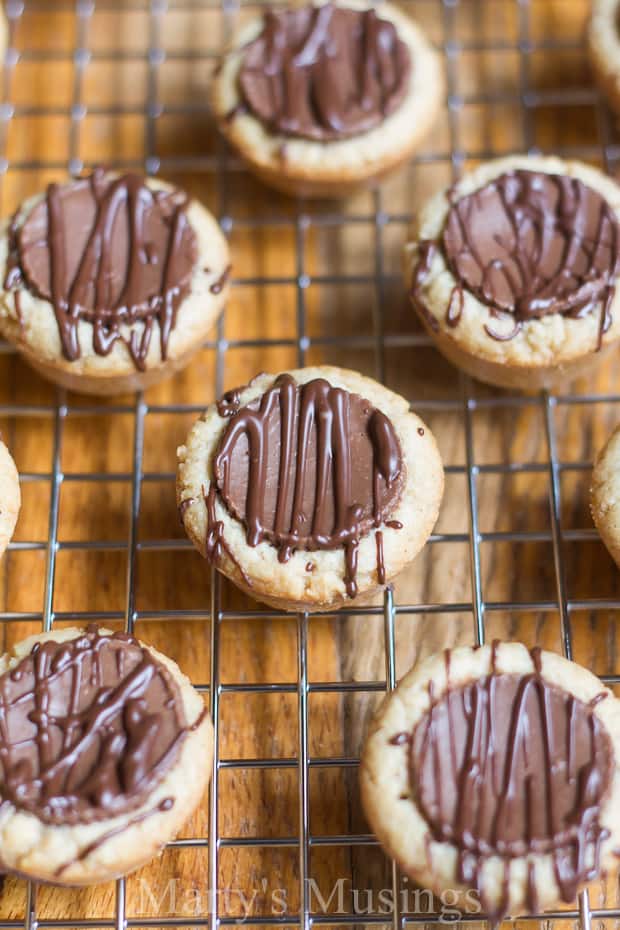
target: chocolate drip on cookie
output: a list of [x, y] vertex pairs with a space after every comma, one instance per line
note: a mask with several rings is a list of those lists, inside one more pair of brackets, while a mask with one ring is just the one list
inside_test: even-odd
[[411, 68], [410, 54], [406, 44], [399, 38], [394, 24], [380, 17], [374, 9], [360, 10], [345, 8], [329, 2], [323, 5], [283, 10], [270, 10], [265, 14], [263, 32], [244, 49], [239, 76], [239, 90], [244, 106], [273, 132], [325, 142], [346, 138], [365, 132], [381, 124], [401, 103], [407, 94]]
[[55, 877], [60, 878], [72, 866], [87, 859], [92, 853], [99, 849], [111, 840], [132, 828], [145, 822], [159, 814], [166, 813], [174, 807], [174, 799], [169, 797], [164, 799], [155, 806], [132, 818], [126, 823], [121, 824], [107, 832], [89, 844], [74, 858], [62, 864], [55, 872]]
[[[345, 547], [345, 587], [350, 598], [356, 595], [357, 556], [360, 539], [387, 519], [398, 504], [404, 483], [404, 468], [400, 445], [392, 422], [363, 398], [318, 379], [300, 385], [289, 374], [282, 374], [262, 396], [234, 413], [221, 437], [214, 459], [208, 514], [208, 553], [214, 559], [222, 550], [223, 524], [215, 519], [214, 500], [215, 490], [231, 515], [245, 526], [247, 544], [253, 547], [266, 540], [277, 548], [280, 562], [287, 562], [295, 550], [329, 550]], [[385, 581], [382, 541], [377, 541], [378, 574]]]
[[[611, 322], [610, 309], [620, 268], [620, 231], [615, 211], [599, 193], [575, 177], [516, 169], [497, 177], [481, 188], [458, 199], [452, 198], [440, 243], [446, 262], [456, 280], [447, 312], [447, 325], [457, 326], [462, 318], [465, 292], [469, 292], [489, 308], [490, 316], [509, 323], [503, 330], [488, 323], [484, 328], [491, 338], [503, 341], [512, 339], [526, 322], [556, 313], [578, 318], [600, 305], [599, 345]], [[425, 242], [414, 276], [413, 298], [420, 311], [420, 288], [428, 274], [433, 252], [431, 246]]]
[[221, 398], [216, 403], [217, 412], [219, 416], [225, 418], [233, 416], [239, 409], [241, 392], [245, 389], [242, 387], [232, 389], [223, 394]]
[[52, 302], [64, 357], [71, 362], [81, 358], [79, 327], [82, 320], [92, 325], [92, 344], [95, 354], [107, 356], [117, 341], [125, 343], [137, 369], [144, 371], [156, 323], [158, 327], [161, 359], [166, 360], [170, 335], [175, 326], [179, 305], [189, 292], [191, 276], [197, 256], [196, 236], [186, 215], [187, 196], [179, 191], [150, 190], [141, 176], [131, 174], [115, 177], [98, 169], [88, 177], [73, 180], [64, 185], [50, 184], [45, 198], [30, 211], [22, 225], [11, 224], [5, 288], [27, 287], [37, 297]]
[[[613, 767], [613, 754], [609, 737], [593, 711], [596, 701], [587, 704], [541, 677], [540, 650], [533, 650], [534, 671], [524, 675], [497, 672], [494, 647], [491, 674], [461, 686], [450, 687], [449, 652], [446, 657], [448, 690], [436, 700], [429, 684], [430, 708], [412, 731], [410, 749], [410, 777], [413, 793], [435, 841], [448, 843], [458, 850], [457, 881], [476, 888], [486, 910], [484, 866], [490, 857], [500, 857], [504, 864], [502, 899], [490, 915], [496, 924], [508, 909], [511, 859], [536, 854], [549, 854], [562, 901], [573, 901], [580, 885], [598, 874], [600, 844], [608, 832], [599, 824], [600, 805], [608, 790]], [[530, 875], [527, 907], [536, 911], [536, 882]]]
[[80, 637], [64, 642], [50, 640], [35, 644], [31, 652], [0, 677], [0, 798], [52, 825], [71, 825], [95, 822], [129, 812], [142, 805], [176, 759], [183, 739], [190, 729], [185, 718], [181, 695], [169, 672], [134, 637], [120, 633], [103, 635], [93, 627]]

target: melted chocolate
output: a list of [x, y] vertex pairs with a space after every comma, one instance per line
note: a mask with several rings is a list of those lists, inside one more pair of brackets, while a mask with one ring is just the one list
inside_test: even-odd
[[190, 496], [190, 497], [183, 499], [178, 505], [178, 510], [179, 516], [182, 522], [187, 511], [191, 505], [195, 502], [195, 498]]
[[225, 418], [233, 416], [239, 409], [241, 392], [246, 388], [233, 388], [225, 393], [216, 403], [217, 412], [220, 417]]
[[[573, 901], [580, 885], [597, 876], [599, 864], [599, 847], [607, 832], [599, 824], [600, 806], [609, 786], [613, 765], [613, 752], [608, 735], [592, 711], [595, 701], [588, 705], [541, 678], [539, 649], [532, 652], [536, 671], [526, 675], [496, 673], [494, 646], [492, 674], [448, 691], [435, 701], [430, 687], [431, 707], [412, 732], [410, 755], [410, 782], [418, 804], [436, 842], [448, 842], [458, 850], [457, 880], [476, 888], [487, 911], [482, 868], [485, 858], [498, 855], [505, 861], [504, 899], [490, 914], [496, 922], [506, 913], [511, 859], [532, 853], [551, 854], [562, 901]], [[530, 878], [527, 905], [532, 912], [538, 908], [533, 874]], [[449, 673], [449, 652], [446, 657], [447, 680]]]
[[[207, 556], [216, 562], [226, 548], [223, 523], [214, 516], [217, 493], [231, 515], [245, 525], [247, 545], [254, 546], [266, 540], [278, 549], [279, 561], [286, 562], [295, 550], [345, 549], [345, 579], [348, 596], [357, 594], [356, 575], [359, 540], [387, 519], [398, 504], [404, 482], [404, 470], [399, 443], [391, 420], [365, 400], [319, 378], [300, 386], [288, 373], [283, 375], [260, 397], [232, 415], [217, 447], [213, 467], [213, 478], [207, 498]], [[385, 582], [381, 540], [377, 541], [379, 583]]]
[[80, 854], [75, 858], [61, 865], [55, 872], [55, 876], [59, 878], [73, 865], [86, 859], [94, 852], [103, 846], [111, 839], [123, 833], [131, 828], [144, 822], [157, 814], [168, 812], [174, 807], [174, 799], [169, 797], [164, 799], [155, 807], [131, 818], [126, 824], [122, 824], [115, 828], [107, 832], [81, 850]]
[[123, 814], [140, 806], [177, 758], [181, 742], [188, 730], [178, 688], [168, 672], [137, 640], [125, 634], [101, 635], [91, 627], [82, 637], [66, 642], [49, 641], [35, 644], [30, 654], [0, 678], [0, 798], [52, 825], [69, 825], [94, 822]]
[[206, 555], [207, 560], [213, 564], [219, 563], [224, 553], [228, 556], [239, 572], [243, 581], [247, 587], [251, 588], [253, 583], [242, 567], [224, 537], [224, 522], [217, 519], [215, 505], [216, 505], [217, 491], [215, 485], [211, 483], [208, 494], [203, 491], [207, 512], [207, 520]]
[[423, 240], [419, 244], [417, 265], [414, 270], [410, 298], [415, 310], [426, 323], [433, 332], [438, 332], [440, 327], [437, 318], [431, 313], [422, 296], [422, 287], [428, 277], [434, 258], [438, 251], [436, 243], [431, 240]]
[[412, 734], [402, 731], [390, 738], [389, 743], [394, 746], [398, 746], [410, 743]]
[[411, 60], [407, 46], [398, 36], [395, 25], [379, 16], [374, 9], [358, 10], [339, 7], [329, 2], [321, 6], [308, 6], [283, 10], [270, 10], [265, 14], [263, 32], [244, 49], [239, 78], [239, 88], [243, 105], [273, 132], [325, 142], [357, 135], [378, 126], [401, 104], [407, 93], [411, 69]]
[[187, 197], [180, 192], [151, 191], [142, 177], [132, 174], [114, 178], [98, 168], [92, 175], [62, 185], [50, 184], [44, 200], [34, 207], [20, 228], [12, 223], [5, 289], [27, 288], [38, 297], [53, 303], [64, 357], [71, 362], [81, 357], [77, 326], [81, 320], [92, 324], [92, 348], [100, 356], [109, 354], [117, 340], [125, 343], [137, 369], [144, 370], [156, 322], [158, 326], [161, 359], [166, 360], [170, 335], [175, 326], [178, 308], [189, 291], [191, 275], [197, 256], [196, 237], [186, 215]]
[[[556, 313], [577, 318], [600, 306], [599, 342], [611, 323], [609, 312], [620, 267], [620, 231], [615, 212], [600, 194], [576, 178], [517, 169], [499, 176], [480, 189], [457, 200], [453, 197], [442, 235], [441, 246], [447, 263], [457, 282], [451, 296], [447, 313], [447, 325], [457, 326], [462, 316], [464, 292], [468, 291], [490, 308], [491, 316], [511, 321], [508, 329], [499, 331], [490, 324], [485, 327], [489, 337], [502, 341], [513, 339], [525, 322]], [[436, 243], [423, 243], [414, 277], [413, 298], [419, 312], [425, 312], [420, 300], [420, 288], [429, 272]]]
[[211, 284], [209, 290], [214, 295], [220, 294], [225, 286], [229, 279], [232, 268], [233, 267], [229, 264], [217, 280]]
[[376, 552], [377, 574], [378, 580], [381, 585], [385, 585], [386, 581], [386, 577], [383, 542], [383, 533], [378, 529], [375, 534]]

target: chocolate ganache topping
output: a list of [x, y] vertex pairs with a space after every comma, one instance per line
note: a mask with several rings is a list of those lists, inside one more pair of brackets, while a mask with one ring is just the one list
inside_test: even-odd
[[69, 825], [99, 821], [139, 808], [176, 759], [181, 742], [188, 731], [180, 693], [168, 671], [135, 638], [122, 633], [102, 635], [92, 627], [83, 636], [67, 642], [48, 641], [35, 644], [30, 654], [0, 677], [0, 802], [8, 802], [50, 824]]
[[[464, 292], [468, 291], [489, 307], [492, 317], [511, 319], [513, 326], [507, 331], [498, 332], [491, 324], [485, 327], [489, 336], [502, 341], [513, 338], [525, 322], [555, 313], [578, 317], [601, 305], [599, 342], [611, 323], [610, 308], [620, 267], [620, 233], [615, 211], [599, 193], [574, 177], [524, 170], [515, 170], [499, 176], [480, 189], [452, 202], [440, 242], [448, 265], [457, 282], [447, 313], [447, 323], [456, 327], [462, 314]], [[419, 305], [419, 289], [430, 269], [433, 245], [426, 243], [414, 276], [413, 301]]]
[[[207, 502], [208, 514], [207, 555], [216, 561], [224, 547], [222, 522], [215, 519], [214, 501], [217, 493], [231, 515], [245, 525], [247, 545], [254, 546], [265, 540], [277, 548], [280, 562], [287, 562], [295, 550], [317, 551], [345, 547], [345, 587], [350, 598], [356, 596], [357, 553], [360, 539], [387, 520], [399, 501], [405, 479], [401, 448], [392, 422], [363, 398], [318, 379], [300, 385], [289, 374], [282, 374], [263, 395], [230, 415], [214, 457], [213, 477]], [[380, 584], [385, 582], [381, 534], [377, 528], [377, 563]], [[401, 524], [390, 520], [388, 524], [400, 529]]]
[[239, 76], [239, 89], [243, 107], [247, 109], [273, 132], [325, 142], [346, 138], [365, 132], [377, 126], [399, 106], [407, 94], [411, 68], [409, 49], [399, 37], [393, 23], [381, 18], [374, 9], [358, 10], [341, 7], [329, 2], [324, 5], [266, 12], [262, 33], [244, 49]]
[[72, 362], [80, 357], [78, 326], [80, 319], [93, 325], [93, 350], [100, 356], [108, 355], [117, 341], [124, 341], [137, 368], [144, 370], [156, 322], [158, 326], [161, 360], [165, 360], [180, 303], [189, 292], [191, 274], [197, 258], [196, 236], [186, 215], [187, 196], [179, 191], [150, 190], [142, 177], [132, 174], [116, 177], [98, 169], [89, 176], [62, 185], [50, 184], [44, 199], [32, 209], [21, 226], [12, 224], [5, 289], [16, 289], [25, 286], [37, 296], [53, 304], [64, 357]]
[[[458, 849], [458, 881], [475, 886], [486, 904], [481, 869], [485, 858], [498, 855], [505, 860], [504, 903], [490, 916], [499, 921], [507, 908], [510, 859], [534, 853], [551, 855], [561, 897], [567, 903], [574, 900], [579, 886], [597, 876], [600, 844], [607, 832], [599, 825], [600, 806], [609, 786], [614, 761], [609, 737], [592, 709], [608, 693], [602, 692], [588, 705], [545, 680], [540, 673], [540, 650], [532, 650], [536, 670], [527, 675], [496, 673], [494, 663], [491, 675], [447, 691], [434, 701], [430, 685], [431, 707], [414, 729], [410, 742], [410, 780], [415, 797], [436, 841], [450, 843]], [[535, 885], [530, 875], [527, 905], [532, 912], [538, 909]], [[449, 680], [450, 652], [445, 653]]]

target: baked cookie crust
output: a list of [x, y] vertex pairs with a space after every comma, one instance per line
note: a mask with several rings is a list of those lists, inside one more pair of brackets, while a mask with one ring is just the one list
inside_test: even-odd
[[[4, 223], [0, 237], [0, 282], [4, 282], [0, 297], [0, 330], [4, 338], [16, 347], [30, 365], [45, 377], [71, 390], [100, 395], [106, 395], [145, 389], [186, 366], [194, 353], [200, 348], [223, 308], [228, 294], [230, 265], [228, 245], [214, 217], [196, 200], [190, 200], [185, 210], [190, 225], [196, 235], [197, 253], [187, 295], [179, 304], [175, 325], [169, 336], [167, 360], [161, 359], [159, 322], [155, 319], [144, 371], [137, 370], [125, 342], [117, 341], [106, 355], [96, 354], [93, 344], [93, 324], [83, 319], [77, 323], [79, 358], [72, 362], [63, 355], [61, 341], [52, 303], [39, 297], [24, 286], [17, 288], [19, 305], [14, 290], [6, 287], [9, 253], [9, 232], [12, 221], [18, 231], [29, 215], [46, 198], [43, 193], [26, 200], [13, 219]], [[157, 179], [145, 178], [144, 182], [151, 191], [173, 191], [173, 187]], [[130, 328], [122, 325], [121, 330], [126, 338], [130, 333]], [[106, 173], [106, 178], [119, 178], [118, 174]], [[140, 331], [141, 323], [133, 326]]]
[[593, 0], [588, 31], [588, 47], [591, 63], [598, 83], [610, 105], [616, 112], [620, 114], [620, 36], [618, 18], [620, 11], [620, 0]]
[[8, 25], [3, 3], [0, 7], [0, 54], [4, 55], [8, 42]]
[[611, 752], [607, 787], [598, 811], [599, 873], [615, 862], [614, 850], [619, 846], [620, 774], [618, 764], [620, 741], [620, 703], [592, 673], [554, 653], [529, 650], [519, 643], [500, 643], [476, 648], [464, 647], [433, 656], [409, 672], [382, 704], [370, 728], [362, 754], [360, 778], [363, 807], [370, 825], [387, 852], [413, 880], [439, 894], [445, 889], [478, 890], [482, 909], [496, 920], [508, 913], [516, 916], [526, 911], [537, 912], [567, 898], [560, 888], [553, 850], [534, 852], [526, 847], [521, 853], [504, 858], [491, 849], [484, 857], [477, 854], [471, 865], [472, 879], [469, 884], [459, 879], [459, 857], [464, 854], [455, 843], [437, 839], [422, 809], [418, 794], [421, 789], [410, 779], [411, 736], [420, 722], [428, 719], [428, 711], [450, 692], [485, 680], [489, 675], [520, 676], [536, 675], [548, 686], [581, 702], [608, 740]]
[[[249, 167], [266, 183], [288, 194], [310, 197], [341, 198], [365, 183], [377, 180], [406, 160], [420, 144], [434, 123], [445, 92], [444, 77], [440, 59], [419, 27], [397, 7], [386, 1], [378, 9], [381, 18], [392, 22], [409, 49], [412, 65], [408, 90], [400, 106], [377, 127], [367, 132], [338, 141], [320, 142], [272, 133], [254, 115], [241, 111], [238, 79], [244, 47], [259, 35], [263, 27], [262, 16], [246, 24], [234, 37], [212, 81], [210, 97], [220, 130], [248, 163]], [[370, 4], [354, 0], [336, 0], [336, 6], [360, 10], [371, 8]]]
[[620, 566], [620, 427], [617, 427], [598, 456], [593, 469], [590, 502], [592, 516], [597, 530], [615, 562]]
[[[605, 349], [616, 344], [620, 335], [620, 290], [617, 286], [609, 307], [610, 325], [600, 339], [601, 302], [589, 312], [577, 318], [555, 313], [525, 322], [513, 337], [504, 341], [491, 338], [485, 329], [491, 318], [489, 307], [464, 286], [461, 315], [457, 325], [449, 325], [447, 317], [457, 282], [439, 246], [434, 250], [427, 274], [416, 285], [416, 302], [423, 305], [422, 322], [439, 349], [451, 362], [475, 378], [498, 386], [526, 391], [555, 387], [580, 375], [598, 362]], [[414, 222], [404, 255], [406, 283], [409, 292], [413, 291], [415, 273], [422, 257], [420, 243], [440, 240], [452, 203], [478, 190], [503, 174], [520, 169], [539, 173], [562, 175], [579, 180], [603, 197], [620, 221], [620, 188], [613, 180], [594, 168], [579, 162], [569, 162], [553, 157], [511, 156], [486, 163], [466, 175], [452, 188], [438, 193], [423, 206]]]
[[5, 444], [0, 441], [0, 556], [4, 553], [13, 535], [21, 504], [21, 495], [18, 472], [13, 459]]
[[[254, 598], [280, 609], [312, 611], [328, 610], [346, 604], [362, 603], [383, 586], [378, 580], [377, 549], [374, 530], [362, 537], [359, 542], [356, 580], [359, 594], [353, 599], [347, 597], [344, 547], [316, 551], [296, 550], [286, 562], [278, 560], [278, 550], [266, 540], [253, 547], [247, 544], [245, 526], [230, 514], [218, 494], [215, 504], [215, 516], [222, 525], [226, 547], [217, 563], [218, 569]], [[367, 400], [391, 420], [402, 451], [405, 479], [399, 502], [388, 520], [402, 522], [402, 529], [381, 525], [386, 582], [394, 578], [415, 556], [425, 543], [436, 520], [443, 491], [443, 470], [435, 441], [430, 431], [410, 409], [406, 400], [372, 380], [352, 371], [322, 365], [288, 372], [300, 386], [320, 377]], [[203, 557], [207, 556], [208, 517], [206, 500], [210, 487], [215, 451], [229, 420], [219, 414], [217, 404], [213, 404], [193, 426], [185, 444], [178, 449], [177, 502], [186, 533]], [[275, 375], [262, 374], [237, 392], [240, 407], [261, 396], [274, 384]]]
[[[153, 858], [181, 829], [200, 801], [209, 782], [213, 755], [213, 728], [200, 696], [172, 660], [148, 646], [148, 653], [167, 670], [178, 688], [188, 727], [177, 757], [139, 807], [115, 817], [73, 825], [59, 825], [47, 823], [29, 811], [18, 809], [6, 800], [0, 809], [0, 862], [2, 869], [36, 881], [62, 885], [77, 886], [109, 881], [135, 870]], [[35, 644], [51, 641], [63, 643], [82, 638], [84, 630], [66, 629], [31, 637], [18, 644], [0, 659], [0, 675], [9, 671], [30, 654]], [[109, 631], [99, 630], [99, 634], [107, 635]]]

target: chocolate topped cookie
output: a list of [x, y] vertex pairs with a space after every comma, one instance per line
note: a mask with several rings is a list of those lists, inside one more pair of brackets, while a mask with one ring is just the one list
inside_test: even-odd
[[407, 407], [406, 402], [379, 385], [352, 372], [321, 367], [276, 376], [261, 375], [245, 388], [230, 393], [199, 420], [179, 453], [178, 501], [185, 528], [199, 551], [257, 599], [292, 609], [320, 610], [372, 592], [399, 571], [414, 556], [427, 537], [436, 518], [443, 483], [441, 467], [433, 438]]
[[620, 0], [592, 0], [590, 21], [588, 29], [588, 43], [591, 63], [597, 81], [609, 104], [616, 112], [620, 112]]
[[272, 132], [292, 137], [328, 142], [355, 136], [379, 126], [403, 101], [407, 93], [411, 69], [411, 55], [407, 44], [400, 38], [395, 23], [380, 17], [374, 8], [360, 9], [341, 7], [329, 2], [322, 6], [309, 6], [265, 12], [262, 33], [242, 51], [239, 75], [239, 88], [243, 106]]
[[235, 39], [214, 78], [212, 100], [222, 130], [262, 178], [283, 190], [313, 196], [340, 196], [354, 185], [374, 177], [404, 160], [426, 133], [436, 113], [443, 93], [443, 80], [437, 57], [419, 29], [397, 9], [386, 3], [377, 8], [359, 2], [328, 2], [268, 11], [243, 29]]
[[443, 232], [441, 243], [447, 263], [457, 282], [459, 304], [463, 302], [465, 290], [473, 294], [503, 321], [503, 315], [510, 315], [514, 321], [513, 330], [499, 334], [487, 325], [488, 334], [495, 339], [512, 339], [524, 322], [556, 313], [578, 316], [599, 307], [601, 311], [599, 330], [601, 337], [609, 324], [609, 306], [614, 295], [616, 278], [620, 272], [620, 229], [615, 212], [601, 194], [574, 177], [523, 170], [513, 170], [499, 176], [480, 189], [455, 201], [450, 208]]
[[21, 503], [21, 493], [18, 472], [14, 461], [7, 447], [0, 440], [0, 556], [4, 553], [11, 540], [16, 525]]
[[535, 913], [559, 901], [571, 904], [582, 886], [599, 875], [612, 858], [618, 842], [617, 811], [620, 800], [617, 759], [620, 736], [620, 704], [590, 672], [558, 656], [536, 649], [529, 653], [521, 644], [496, 644], [477, 650], [463, 648], [434, 657], [408, 674], [380, 710], [369, 734], [362, 758], [362, 796], [367, 817], [385, 847], [417, 882], [440, 893], [446, 887], [472, 891], [486, 914], [497, 924], [506, 914]]
[[200, 799], [208, 780], [212, 729], [201, 699], [174, 664], [127, 634], [101, 632], [93, 627], [84, 632], [70, 630], [29, 639], [3, 658], [0, 671], [0, 702], [3, 722], [0, 728], [0, 863], [2, 867], [36, 879], [67, 884], [86, 884], [123, 874], [146, 862], [179, 830]]
[[98, 169], [89, 176], [49, 186], [44, 196], [29, 201], [13, 216], [0, 247], [0, 261], [4, 290], [0, 312], [0, 327], [34, 366], [58, 382], [83, 391], [106, 393], [142, 387], [177, 369], [199, 348], [222, 305], [228, 266], [227, 246], [213, 218], [182, 192], [134, 174], [116, 175]]
[[592, 516], [597, 529], [610, 554], [618, 566], [620, 566], [620, 428], [616, 427], [603, 448], [597, 456], [593, 470], [590, 503]]
[[616, 286], [620, 272], [620, 189], [609, 179], [588, 166], [544, 158], [512, 158], [486, 164], [446, 192], [437, 196], [422, 210], [406, 252], [412, 302], [422, 321], [447, 356], [476, 377], [504, 386], [534, 389], [577, 374], [620, 334]]

